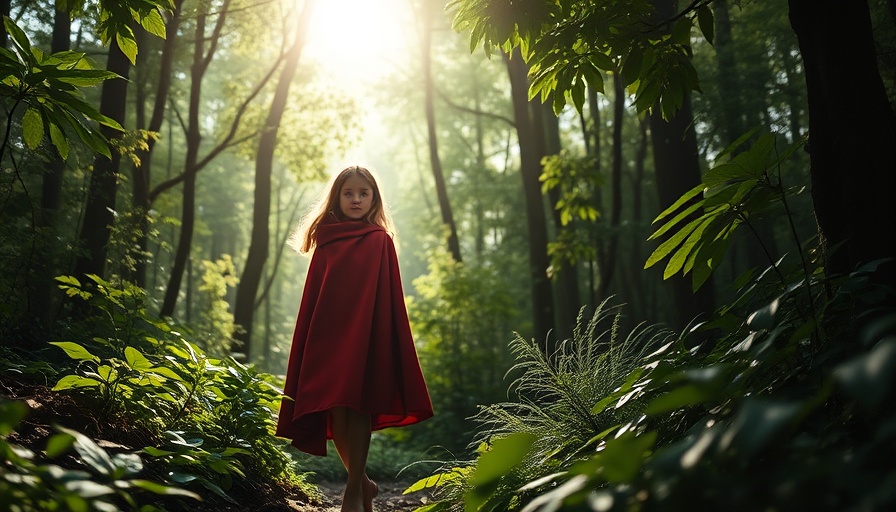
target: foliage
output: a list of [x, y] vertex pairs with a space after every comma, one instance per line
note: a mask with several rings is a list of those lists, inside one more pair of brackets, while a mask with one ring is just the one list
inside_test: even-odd
[[[648, 239], [656, 239], [684, 222], [682, 227], [674, 231], [650, 256], [644, 265], [648, 268], [665, 258], [670, 257], [662, 276], [667, 279], [680, 271], [684, 275], [692, 271], [693, 288], [696, 292], [723, 260], [732, 236], [740, 225], [746, 225], [758, 239], [758, 234], [752, 225], [754, 217], [765, 214], [775, 206], [782, 206], [785, 213], [789, 213], [787, 201], [788, 197], [802, 192], [802, 188], [786, 188], [781, 178], [780, 165], [804, 144], [804, 139], [791, 145], [779, 154], [776, 149], [776, 136], [765, 132], [747, 149], [729, 160], [718, 163], [705, 173], [700, 183], [657, 216], [654, 223], [667, 219]], [[717, 161], [731, 154], [755, 134], [753, 129], [718, 155]], [[777, 169], [777, 178], [772, 176]]]
[[[198, 500], [199, 496], [192, 492], [137, 477], [145, 468], [138, 454], [128, 453], [110, 454], [81, 432], [56, 426], [58, 433], [49, 438], [42, 457], [28, 449], [8, 441], [6, 437], [21, 427], [21, 423], [27, 412], [27, 406], [21, 402], [0, 400], [0, 480], [0, 500], [8, 510], [29, 511], [81, 511], [160, 510], [150, 505], [138, 506], [140, 493], [183, 497]], [[67, 462], [51, 463], [53, 459], [60, 459], [73, 447], [79, 456]]]
[[543, 102], [553, 94], [553, 108], [558, 114], [569, 101], [581, 112], [585, 101], [586, 86], [603, 93], [605, 73], [619, 74], [635, 94], [638, 111], [652, 110], [658, 106], [664, 118], [669, 118], [681, 107], [686, 92], [699, 89], [697, 74], [690, 60], [690, 34], [693, 26], [697, 25], [709, 41], [713, 36], [712, 14], [706, 2], [694, 2], [684, 11], [669, 19], [657, 19], [651, 1], [631, 0], [612, 3], [546, 0], [529, 2], [509, 2], [498, 0], [454, 0], [448, 6], [454, 13], [454, 29], [471, 33], [471, 51], [481, 44], [488, 54], [496, 48], [508, 53], [518, 47], [530, 67], [530, 99], [539, 96]]
[[413, 283], [417, 294], [408, 304], [409, 314], [417, 340], [421, 362], [434, 405], [442, 419], [437, 425], [424, 423], [421, 427], [443, 429], [437, 439], [451, 440], [450, 450], [460, 448], [467, 442], [466, 427], [462, 421], [475, 412], [476, 402], [498, 399], [501, 395], [500, 377], [509, 365], [509, 358], [503, 347], [493, 341], [503, 335], [510, 317], [515, 313], [511, 296], [502, 286], [502, 276], [497, 268], [455, 262], [444, 248], [430, 257], [430, 273], [416, 278]]
[[[134, 65], [138, 51], [136, 37], [132, 27], [138, 25], [148, 33], [162, 38], [166, 38], [166, 26], [162, 15], [172, 10], [175, 6], [171, 0], [99, 0], [100, 12], [98, 30], [101, 41], [105, 46], [114, 39], [117, 45]], [[57, 4], [57, 8], [77, 11], [83, 9], [87, 3], [85, 0], [63, 0]]]
[[230, 255], [225, 255], [215, 261], [202, 260], [201, 265], [203, 270], [201, 283], [198, 289], [200, 295], [199, 304], [200, 316], [195, 327], [197, 340], [206, 351], [213, 354], [224, 354], [228, 353], [232, 344], [232, 336], [235, 329], [233, 315], [229, 310], [229, 304], [226, 300], [229, 288], [235, 287], [238, 281], [236, 269]]
[[639, 324], [624, 336], [620, 329], [622, 318], [620, 306], [611, 307], [605, 300], [588, 320], [581, 312], [572, 338], [565, 340], [550, 357], [533, 341], [518, 336], [510, 343], [517, 362], [507, 374], [519, 374], [510, 387], [517, 401], [482, 406], [474, 419], [477, 424], [478, 463], [450, 461], [437, 474], [421, 480], [407, 491], [437, 486], [436, 496], [452, 510], [479, 510], [510, 510], [521, 506], [521, 497], [516, 490], [528, 482], [555, 479], [557, 473], [568, 469], [629, 418], [633, 414], [624, 407], [613, 409], [594, 408], [594, 404], [629, 383], [630, 376], [648, 350], [668, 342], [673, 333]]
[[44, 138], [45, 129], [49, 131], [50, 139], [63, 159], [69, 154], [70, 143], [66, 133], [72, 133], [96, 152], [111, 156], [110, 150], [103, 136], [90, 125], [91, 120], [118, 130], [123, 129], [118, 122], [102, 114], [85, 100], [80, 89], [99, 84], [105, 80], [119, 77], [114, 73], [103, 70], [94, 69], [83, 53], [67, 51], [47, 55], [39, 49], [32, 46], [27, 36], [10, 18], [3, 18], [5, 29], [10, 35], [14, 52], [0, 47], [0, 74], [5, 77], [0, 83], [0, 97], [7, 98], [13, 102], [8, 114], [6, 132], [0, 152], [2, 157], [9, 142], [12, 116], [19, 104], [24, 103], [26, 108], [21, 120], [22, 138], [29, 149], [36, 149]]
[[88, 291], [73, 277], [58, 278], [67, 295], [86, 299], [109, 324], [102, 326], [92, 326], [86, 333], [101, 331], [104, 335], [76, 341], [54, 342], [76, 365], [58, 380], [54, 389], [79, 391], [99, 399], [102, 410], [114, 417], [124, 417], [133, 425], [147, 430], [156, 440], [155, 445], [144, 448], [143, 453], [153, 457], [155, 464], [168, 468], [167, 478], [176, 484], [199, 485], [225, 497], [234, 476], [245, 477], [246, 466], [267, 476], [268, 480], [295, 480], [280, 442], [273, 437], [274, 413], [281, 395], [273, 377], [258, 372], [231, 359], [208, 357], [196, 344], [167, 324], [148, 316], [142, 306], [146, 299], [143, 289], [124, 283], [118, 286], [91, 275], [96, 287]]

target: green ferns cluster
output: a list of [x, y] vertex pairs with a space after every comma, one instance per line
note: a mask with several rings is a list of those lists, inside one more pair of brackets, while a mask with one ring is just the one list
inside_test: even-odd
[[[679, 335], [639, 326], [623, 339], [604, 303], [587, 325], [583, 322], [558, 353], [546, 355], [532, 342], [517, 338], [513, 343], [521, 375], [514, 383], [518, 401], [484, 407], [476, 418], [480, 439], [476, 461], [450, 462], [407, 490], [432, 489], [438, 500], [417, 511], [673, 511], [690, 509], [741, 511], [768, 510], [890, 510], [896, 507], [896, 472], [891, 459], [896, 450], [896, 413], [890, 405], [896, 393], [896, 291], [880, 269], [893, 261], [871, 261], [847, 275], [827, 275], [824, 249], [795, 240], [798, 255], [782, 255], [763, 271], [748, 271], [734, 283], [736, 298]], [[695, 291], [724, 259], [732, 233], [741, 225], [749, 229], [758, 216], [774, 214], [792, 219], [787, 200], [801, 191], [782, 186], [779, 164], [803, 144], [799, 142], [779, 153], [773, 136], [761, 134], [750, 148], [710, 169], [701, 184], [660, 215], [660, 231], [670, 236], [651, 255], [648, 266], [668, 258], [665, 276], [691, 273]], [[748, 134], [719, 157], [726, 157], [753, 134]], [[603, 322], [612, 326], [601, 331], [592, 326]]]
[[125, 283], [112, 283], [91, 275], [92, 282], [87, 287], [72, 277], [60, 277], [61, 288], [70, 296], [84, 298], [90, 307], [82, 324], [69, 328], [69, 334], [85, 333], [80, 339], [52, 343], [67, 355], [71, 364], [57, 375], [54, 391], [76, 393], [105, 423], [118, 425], [151, 443], [132, 455], [164, 475], [164, 485], [207, 494], [214, 493], [223, 500], [236, 503], [228, 494], [236, 480], [259, 479], [268, 482], [303, 484], [304, 475], [295, 475], [283, 442], [273, 436], [275, 411], [282, 395], [273, 376], [259, 373], [231, 358], [215, 358], [208, 355], [193, 341], [167, 323], [147, 315], [143, 307], [147, 300], [144, 289]]

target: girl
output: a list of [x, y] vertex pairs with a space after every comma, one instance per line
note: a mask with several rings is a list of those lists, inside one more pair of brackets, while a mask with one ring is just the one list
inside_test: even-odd
[[342, 505], [342, 512], [371, 512], [378, 486], [366, 476], [366, 462], [372, 430], [414, 424], [433, 416], [432, 407], [417, 357], [407, 315], [394, 245], [390, 234], [395, 230], [374, 177], [365, 167], [351, 166], [337, 174], [314, 209], [305, 218], [291, 242], [302, 253], [313, 252], [305, 283], [290, 355], [276, 434], [292, 440], [292, 445], [309, 454], [326, 455], [326, 439], [332, 439], [348, 474]]

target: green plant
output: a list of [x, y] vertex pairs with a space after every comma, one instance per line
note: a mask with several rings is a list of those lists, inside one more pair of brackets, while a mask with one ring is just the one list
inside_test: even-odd
[[611, 307], [605, 300], [588, 320], [581, 312], [572, 338], [564, 341], [554, 354], [547, 354], [533, 341], [518, 336], [510, 343], [517, 362], [507, 374], [519, 374], [510, 386], [518, 401], [482, 406], [474, 419], [477, 425], [478, 463], [451, 461], [436, 474], [420, 481], [409, 490], [436, 487], [436, 495], [451, 510], [513, 510], [522, 501], [516, 490], [528, 482], [547, 478], [567, 469], [622, 423], [633, 416], [623, 407], [611, 410], [595, 409], [593, 405], [626, 383], [631, 371], [639, 365], [646, 351], [670, 342], [672, 332], [639, 324], [624, 336], [620, 331], [621, 316], [620, 306]]
[[128, 453], [110, 454], [82, 433], [62, 427], [56, 427], [58, 433], [48, 438], [44, 455], [49, 460], [60, 458], [73, 447], [78, 456], [67, 459], [65, 466], [48, 462], [31, 450], [7, 441], [6, 437], [19, 426], [28, 411], [24, 403], [2, 400], [0, 406], [0, 500], [7, 509], [25, 512], [52, 511], [94, 511], [107, 512], [125, 510], [137, 510], [144, 511], [163, 510], [150, 504], [153, 499], [145, 496], [171, 496], [199, 500], [199, 496], [192, 492], [137, 477], [143, 470], [143, 464], [138, 454]]
[[51, 343], [65, 351], [76, 365], [58, 380], [54, 390], [76, 392], [99, 398], [103, 410], [149, 432], [156, 441], [155, 446], [147, 446], [143, 450], [171, 483], [208, 489], [225, 498], [235, 478], [245, 478], [248, 471], [286, 482], [302, 482], [293, 472], [281, 443], [274, 436], [274, 411], [279, 405], [281, 384], [272, 376], [260, 373], [230, 358], [211, 358], [195, 343], [166, 323], [148, 316], [143, 307], [145, 291], [126, 283], [117, 285], [90, 275], [93, 286], [88, 290], [72, 277], [59, 277], [60, 286], [70, 296], [86, 299], [97, 314], [89, 316], [89, 330], [105, 336], [91, 336], [78, 328], [83, 340]]

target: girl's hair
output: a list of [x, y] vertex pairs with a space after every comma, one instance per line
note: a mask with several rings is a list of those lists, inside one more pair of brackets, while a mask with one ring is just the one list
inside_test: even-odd
[[364, 167], [355, 165], [346, 168], [332, 178], [328, 186], [302, 219], [299, 225], [290, 238], [288, 242], [292, 247], [302, 253], [308, 253], [316, 247], [318, 228], [321, 223], [327, 216], [332, 214], [340, 221], [346, 220], [339, 207], [341, 190], [345, 182], [352, 176], [358, 176], [368, 182], [373, 192], [373, 199], [371, 209], [362, 221], [380, 226], [393, 236], [395, 231], [390, 212], [384, 201], [376, 180], [374, 172]]

